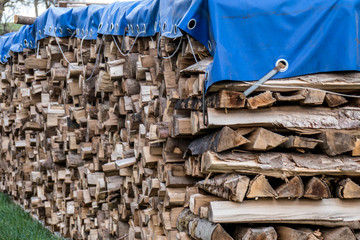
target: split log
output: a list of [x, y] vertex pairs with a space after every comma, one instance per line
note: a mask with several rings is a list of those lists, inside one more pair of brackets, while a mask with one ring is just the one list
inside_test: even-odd
[[278, 196], [276, 192], [272, 187], [264, 175], [258, 175], [252, 180], [250, 182], [246, 196], [248, 198], [254, 198], [256, 199], [261, 198], [272, 197], [273, 198]]
[[295, 229], [288, 227], [282, 226], [280, 226], [275, 228], [278, 236], [278, 240], [288, 240], [292, 239], [297, 240], [316, 240], [318, 239], [312, 232]]
[[305, 190], [304, 197], [306, 198], [317, 199], [330, 198], [331, 196], [330, 188], [329, 187], [327, 183], [322, 179], [315, 177], [313, 177], [305, 186]]
[[322, 231], [322, 236], [324, 240], [356, 240], [356, 238], [352, 230], [348, 227], [342, 227], [338, 228], [325, 230]]
[[234, 108], [232, 109], [243, 108], [245, 105], [246, 99], [243, 93], [225, 90], [224, 90], [219, 91], [219, 92], [211, 94], [210, 95], [206, 97], [206, 104], [208, 107], [219, 108]]
[[306, 95], [306, 90], [300, 90], [295, 92], [290, 95], [282, 95], [282, 94], [278, 92], [274, 93], [274, 95], [277, 101], [284, 102], [296, 102], [302, 100], [304, 100]]
[[312, 106], [317, 105], [321, 105], [324, 101], [326, 93], [325, 91], [321, 91], [313, 89], [307, 89], [307, 92], [304, 100], [300, 101], [301, 104], [306, 105]]
[[288, 181], [276, 188], [275, 191], [277, 194], [277, 198], [299, 198], [303, 197], [304, 193], [304, 186], [302, 180], [299, 176], [294, 176]]
[[220, 152], [239, 146], [244, 144], [248, 142], [248, 140], [239, 134], [235, 131], [228, 127], [224, 127], [218, 131], [201, 138], [195, 140], [191, 142], [188, 148], [190, 150], [192, 155], [199, 155], [203, 153], [208, 150], [212, 150], [216, 152]]
[[268, 91], [253, 97], [247, 99], [247, 107], [250, 109], [256, 109], [260, 107], [268, 107], [274, 105], [272, 104], [276, 102], [276, 99], [272, 97], [272, 92]]
[[321, 140], [306, 137], [294, 136], [288, 136], [288, 140], [282, 144], [281, 143], [281, 147], [287, 148], [304, 149], [314, 149], [318, 144], [324, 142]]
[[248, 139], [250, 142], [243, 145], [242, 148], [249, 150], [266, 151], [274, 148], [280, 145], [289, 139], [285, 137], [270, 131], [263, 128], [258, 128], [258, 129], [251, 133]]
[[244, 198], [247, 191], [250, 180], [247, 176], [240, 175], [235, 173], [233, 174], [224, 174], [218, 175], [213, 178], [200, 181], [196, 184], [200, 188], [210, 193], [215, 195], [229, 200], [238, 202], [242, 202]]
[[349, 178], [341, 180], [338, 184], [337, 191], [337, 196], [340, 198], [347, 199], [360, 198], [360, 186], [354, 182]]
[[196, 239], [207, 240], [215, 240], [219, 239], [228, 240], [234, 240], [224, 229], [220, 224], [215, 224], [210, 222], [205, 219], [201, 219], [195, 215], [191, 213], [189, 209], [184, 209], [180, 214], [178, 218], [177, 225], [177, 229], [181, 232], [185, 232], [192, 237]]
[[221, 201], [211, 202], [210, 205], [209, 220], [215, 223], [273, 223], [302, 224], [311, 224], [330, 227], [345, 226], [356, 229], [360, 229], [360, 209], [358, 208], [359, 200], [348, 200], [346, 201], [338, 199], [324, 199], [321, 201], [317, 201], [301, 199], [295, 200], [264, 200], [266, 199], [257, 201], [249, 200], [238, 203], [227, 201]]
[[341, 132], [340, 132], [327, 131], [320, 134], [320, 138], [323, 142], [319, 144], [322, 149], [327, 155], [331, 156], [335, 156], [340, 154], [343, 153], [351, 151], [355, 148], [355, 143], [356, 139], [353, 135]]
[[264, 240], [276, 240], [278, 239], [277, 234], [274, 228], [272, 227], [257, 227], [247, 228], [237, 227], [235, 231], [231, 234], [234, 238], [236, 240], [255, 240], [259, 239]]
[[327, 93], [325, 97], [325, 100], [328, 106], [331, 107], [336, 107], [344, 104], [348, 102], [347, 101], [344, 97], [338, 95]]

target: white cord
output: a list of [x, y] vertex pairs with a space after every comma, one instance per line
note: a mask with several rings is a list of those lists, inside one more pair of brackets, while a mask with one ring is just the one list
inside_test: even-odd
[[38, 59], [39, 55], [40, 41], [39, 39], [38, 41], [38, 42], [37, 46], [38, 44], [37, 49], [37, 55], [36, 55]]
[[87, 36], [84, 36], [81, 41], [80, 48], [80, 53], [82, 65], [84, 65], [83, 56], [82, 47], [83, 49], [83, 42], [86, 37]]
[[307, 90], [307, 89], [320, 91], [323, 92], [331, 94], [345, 97], [356, 98], [360, 98], [360, 96], [359, 95], [355, 95], [339, 93], [326, 90], [309, 87], [295, 86], [289, 86], [277, 85], [259, 84], [257, 83], [243, 82], [247, 84], [260, 86], [272, 88], [276, 88], [291, 89], [303, 89]]
[[[113, 38], [115, 42], [116, 46], [121, 54], [125, 57], [129, 55], [133, 48], [137, 40], [140, 35], [140, 34], [145, 33], [147, 32], [144, 31], [140, 31], [142, 32], [139, 32], [135, 38], [133, 43], [128, 52], [127, 53], [123, 53], [115, 40], [114, 35]], [[122, 36], [125, 37], [125, 36], [126, 35]]]
[[[176, 49], [170, 56], [166, 57], [162, 57], [160, 53], [160, 43], [163, 36], [166, 33], [172, 33], [170, 32], [166, 32], [162, 34], [161, 34], [158, 40], [157, 45], [157, 52], [159, 57], [163, 59], [171, 59], [178, 51], [181, 45], [182, 41], [182, 37], [181, 36], [180, 41]], [[174, 40], [176, 39], [175, 37]]]
[[187, 38], [189, 42], [190, 47], [193, 55], [196, 62], [197, 64], [198, 62], [198, 61], [194, 52], [191, 42], [189, 35], [187, 33]]
[[112, 35], [113, 40], [118, 50], [122, 56], [126, 57], [127, 55], [124, 53], [122, 51], [118, 45], [116, 39], [114, 35]]
[[62, 54], [67, 63], [72, 67], [75, 68], [75, 66], [71, 63], [69, 61], [66, 57], [63, 51], [59, 42], [58, 37], [55, 36], [55, 39]]

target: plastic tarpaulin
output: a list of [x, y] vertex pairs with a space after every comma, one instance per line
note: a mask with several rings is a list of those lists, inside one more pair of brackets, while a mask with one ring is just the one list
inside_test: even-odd
[[171, 38], [180, 37], [184, 34], [188, 34], [196, 39], [206, 46], [214, 57], [214, 61], [208, 69], [208, 75], [207, 88], [216, 82], [225, 80], [242, 81], [253, 81], [259, 79], [273, 68], [279, 59], [285, 59], [288, 63], [287, 71], [279, 73], [273, 78], [282, 78], [321, 72], [337, 71], [360, 70], [359, 29], [359, 22], [360, 0], [301, 0], [297, 1], [277, 0], [268, 0], [256, 1], [240, 0], [236, 1], [224, 0], [141, 0], [139, 1], [117, 2], [107, 5], [94, 5], [72, 9], [68, 8], [50, 8], [37, 18], [33, 25], [23, 27], [16, 33], [6, 34], [0, 38], [0, 56], [2, 63], [8, 60], [10, 51], [17, 52], [25, 48], [35, 48], [37, 41], [48, 36], [65, 37], [71, 36], [83, 39], [96, 39], [99, 34], [108, 35], [151, 36], [159, 33], [163, 36]]

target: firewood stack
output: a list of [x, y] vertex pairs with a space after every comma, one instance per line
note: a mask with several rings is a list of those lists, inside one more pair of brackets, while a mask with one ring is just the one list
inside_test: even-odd
[[[72, 38], [48, 38], [41, 40], [39, 51], [26, 50], [22, 53], [13, 53], [11, 64], [1, 65], [1, 190], [12, 195], [14, 199], [55, 231], [59, 231], [63, 236], [75, 239], [283, 239], [360, 239], [360, 200], [360, 163], [360, 103], [357, 98], [337, 93], [355, 94], [360, 90], [359, 73], [320, 74], [283, 80], [272, 80], [246, 98], [243, 93], [250, 85], [246, 83], [222, 83], [211, 87], [203, 100], [205, 69], [212, 60], [205, 47], [194, 40], [160, 38], [160, 49], [156, 49], [158, 38], [141, 38], [123, 37], [100, 36], [96, 42]], [[123, 48], [121, 54], [118, 48], [121, 42]]]

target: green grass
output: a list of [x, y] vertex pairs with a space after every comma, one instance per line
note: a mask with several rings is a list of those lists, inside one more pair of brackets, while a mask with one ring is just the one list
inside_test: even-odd
[[44, 227], [38, 222], [32, 219], [32, 217], [19, 206], [14, 203], [6, 194], [0, 193], [0, 239], [3, 240], [53, 240], [51, 239], [58, 240], [62, 239], [57, 237]]

